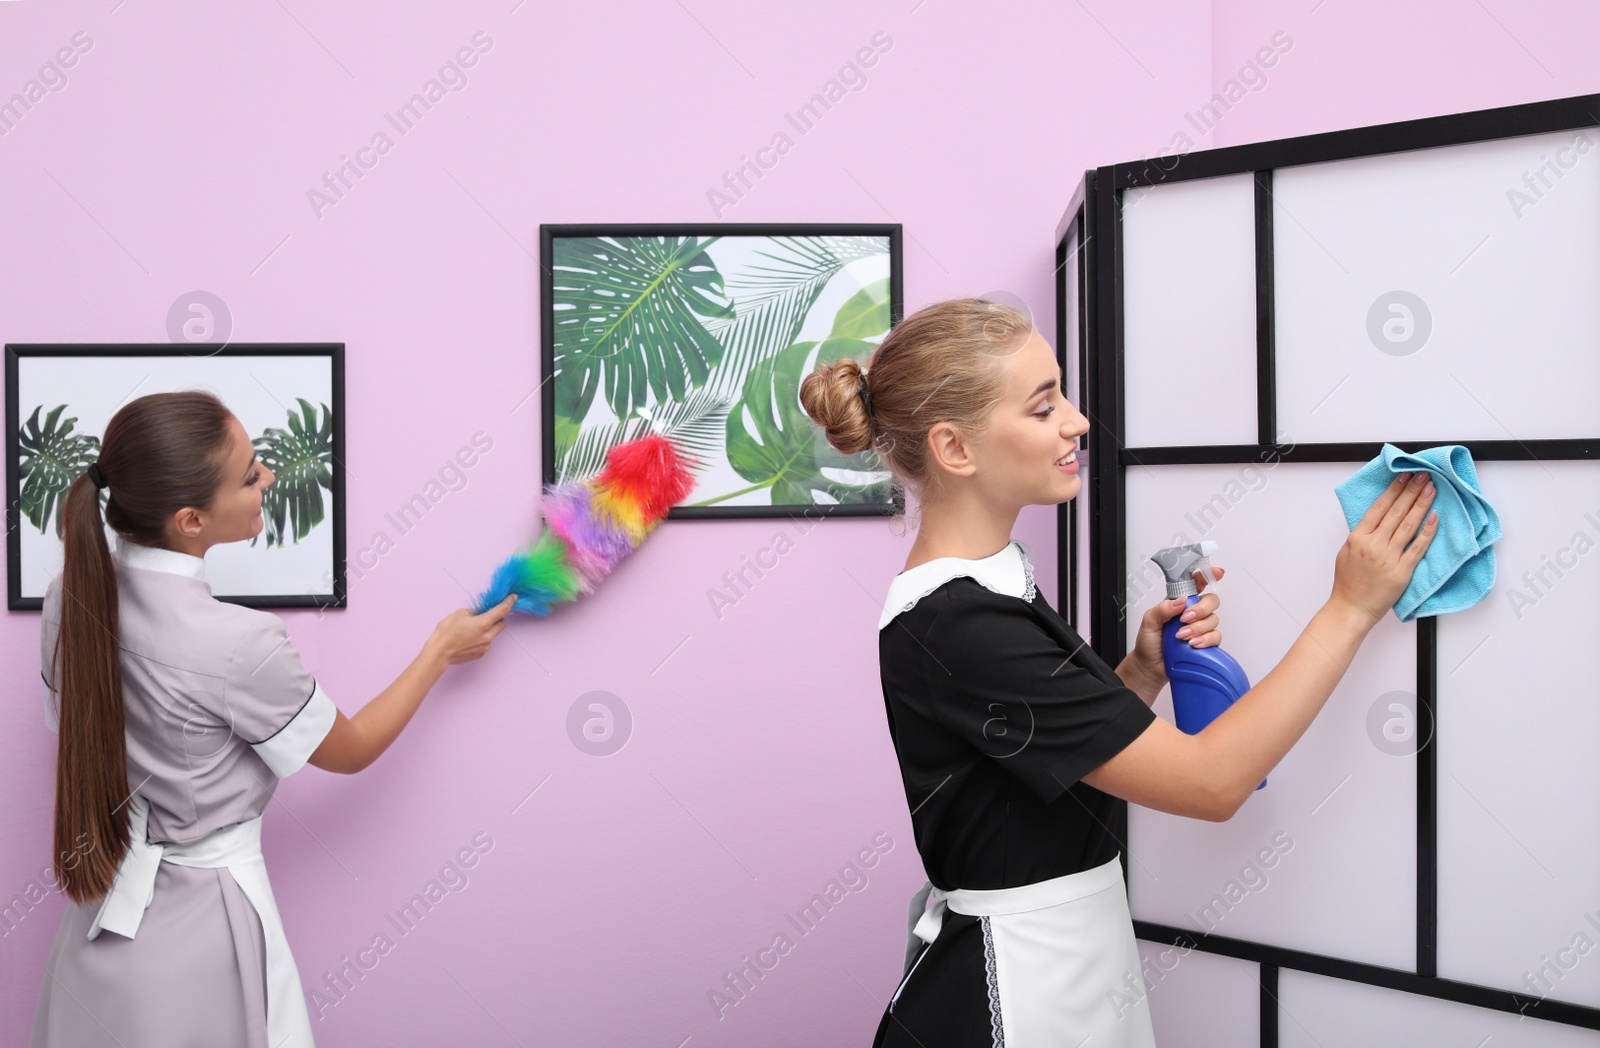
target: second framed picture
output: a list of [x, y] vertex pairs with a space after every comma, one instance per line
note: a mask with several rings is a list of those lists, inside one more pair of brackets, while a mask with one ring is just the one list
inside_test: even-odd
[[848, 457], [833, 450], [798, 402], [799, 383], [820, 363], [852, 356], [863, 364], [902, 314], [901, 227], [897, 224], [734, 224], [552, 225], [541, 225], [542, 459], [544, 483], [587, 479], [602, 469], [608, 448], [651, 432], [667, 436], [697, 459], [695, 491], [668, 518], [881, 515], [903, 512], [904, 494], [872, 450]]

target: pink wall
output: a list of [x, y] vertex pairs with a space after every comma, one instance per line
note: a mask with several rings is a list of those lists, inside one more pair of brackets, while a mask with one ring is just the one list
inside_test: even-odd
[[[1052, 231], [1084, 167], [1165, 152], [1208, 96], [1281, 29], [1295, 45], [1214, 131], [1221, 145], [1597, 90], [1586, 46], [1600, 17], [1573, 4], [1324, 2], [1313, 11], [1257, 2], [956, 6], [945, 0], [755, 8], [731, 3], [513, 4], [321, 9], [302, 0], [249, 6], [0, 3], [0, 99], [17, 91], [80, 30], [93, 41], [66, 80], [0, 139], [0, 341], [164, 341], [168, 305], [196, 287], [224, 298], [241, 339], [347, 343], [349, 540], [353, 554], [480, 429], [495, 445], [446, 500], [352, 587], [351, 607], [337, 614], [285, 613], [295, 645], [348, 714], [390, 683], [427, 636], [537, 520], [537, 400], [512, 411], [538, 381], [535, 260], [539, 222], [715, 221], [707, 193], [880, 30], [893, 41], [867, 78], [721, 219], [729, 221], [903, 221], [907, 306], [1002, 288], [1024, 296], [1052, 332]], [[884, 719], [876, 667], [876, 616], [911, 541], [882, 521], [840, 520], [805, 531], [764, 521], [671, 523], [600, 595], [545, 622], [520, 621], [483, 662], [451, 670], [391, 752], [354, 779], [307, 769], [283, 783], [265, 827], [273, 881], [306, 989], [387, 930], [396, 946], [315, 1023], [322, 1045], [491, 1043], [808, 1046], [867, 1042], [899, 977], [907, 897], [923, 881]], [[54, 749], [38, 699], [38, 615], [13, 613], [0, 637], [6, 670], [0, 901], [19, 893], [48, 863]], [[306, 195], [479, 30], [493, 41], [462, 88], [445, 99], [338, 203], [316, 214]], [[876, 840], [882, 851], [866, 882], [720, 1019], [707, 998], [728, 971], [789, 927], [785, 919]], [[60, 908], [55, 897], [0, 939], [0, 1044], [24, 1044]], [[566, 709], [593, 689], [620, 696], [634, 716], [634, 736], [612, 757], [589, 757], [567, 738]], [[479, 833], [492, 840], [465, 885], [405, 936], [386, 920]], [[707, 591], [785, 528], [796, 547], [719, 621]], [[1053, 510], [1025, 513], [1017, 534], [1040, 552], [1042, 588], [1054, 598]]]

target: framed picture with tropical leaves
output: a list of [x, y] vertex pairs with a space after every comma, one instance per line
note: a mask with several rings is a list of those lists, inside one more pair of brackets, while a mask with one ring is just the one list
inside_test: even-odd
[[872, 450], [848, 457], [833, 450], [798, 402], [799, 382], [821, 362], [854, 356], [864, 364], [902, 313], [902, 236], [900, 224], [547, 224], [541, 226], [543, 474], [545, 484], [590, 478], [603, 467], [607, 449], [650, 432], [668, 436], [695, 459], [696, 490], [668, 518], [885, 515], [903, 512], [904, 494]]
[[[277, 475], [263, 498], [264, 529], [252, 540], [215, 545], [207, 554], [207, 580], [216, 599], [254, 607], [342, 607], [346, 605], [343, 343], [152, 344], [7, 344], [6, 357], [8, 582], [10, 610], [39, 610], [48, 583], [61, 571], [63, 547], [57, 531], [66, 488], [97, 458], [105, 426], [124, 403], [152, 392], [204, 389], [217, 394], [251, 434], [258, 457]], [[102, 504], [116, 493], [113, 487], [101, 491]]]

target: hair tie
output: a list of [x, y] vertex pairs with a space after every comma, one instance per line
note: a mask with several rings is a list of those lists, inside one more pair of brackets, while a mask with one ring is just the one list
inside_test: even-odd
[[89, 465], [86, 472], [88, 476], [95, 485], [97, 489], [104, 489], [107, 485], [98, 468], [98, 463], [96, 462]]
[[877, 422], [872, 399], [868, 386], [867, 374], [863, 370], [859, 375], [858, 392], [869, 418], [875, 423]]

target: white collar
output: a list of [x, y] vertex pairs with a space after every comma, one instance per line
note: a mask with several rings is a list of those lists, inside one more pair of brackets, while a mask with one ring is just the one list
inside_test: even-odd
[[955, 577], [971, 577], [993, 592], [1014, 596], [1032, 602], [1035, 592], [1031, 553], [1022, 541], [1013, 539], [1000, 552], [981, 559], [946, 557], [931, 560], [896, 575], [890, 584], [879, 626], [881, 630], [900, 614], [911, 609], [920, 599]]
[[119, 533], [113, 553], [118, 561], [127, 567], [166, 572], [205, 581], [205, 558], [167, 549], [147, 546], [132, 542]]

